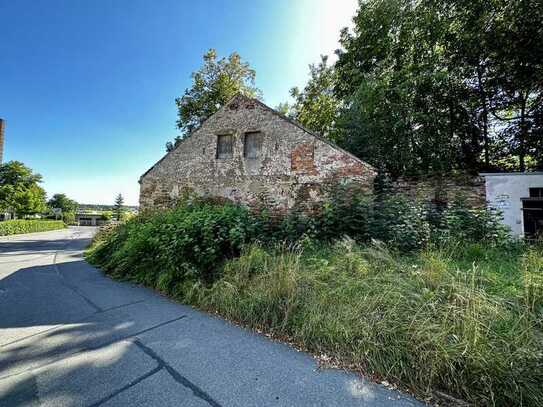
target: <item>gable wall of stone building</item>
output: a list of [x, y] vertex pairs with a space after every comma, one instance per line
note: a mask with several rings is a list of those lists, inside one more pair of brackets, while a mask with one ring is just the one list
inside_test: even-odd
[[[298, 125], [284, 118], [259, 102], [248, 98], [238, 97], [222, 108], [189, 137], [160, 161], [140, 179], [140, 205], [142, 209], [168, 207], [177, 201], [184, 191], [195, 193], [202, 196], [218, 196], [250, 205], [264, 205], [277, 210], [285, 210], [299, 205], [306, 206], [326, 198], [326, 184], [342, 182], [352, 183], [371, 190], [375, 173], [373, 168], [346, 152], [310, 134]], [[261, 131], [262, 142], [257, 159], [244, 158], [244, 137], [246, 132]], [[231, 133], [233, 137], [233, 157], [226, 159], [217, 159], [217, 136]]]

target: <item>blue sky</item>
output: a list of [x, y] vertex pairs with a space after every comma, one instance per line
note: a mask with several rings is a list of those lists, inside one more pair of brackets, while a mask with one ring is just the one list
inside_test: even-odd
[[0, 117], [7, 121], [4, 160], [20, 160], [43, 175], [45, 188], [49, 196], [60, 191], [82, 203], [112, 203], [116, 194], [122, 192], [127, 204], [137, 204], [139, 189], [137, 181], [140, 175], [164, 154], [164, 144], [178, 133], [175, 128], [176, 112], [174, 99], [190, 86], [190, 73], [200, 66], [203, 53], [210, 48], [216, 48], [220, 57], [236, 51], [257, 70], [257, 84], [264, 93], [264, 101], [272, 107], [288, 99], [288, 91], [294, 85], [303, 86], [307, 78], [308, 64], [318, 61], [321, 54], [331, 54], [336, 47], [340, 29], [350, 24], [356, 8], [356, 0], [196, 0], [0, 0]]

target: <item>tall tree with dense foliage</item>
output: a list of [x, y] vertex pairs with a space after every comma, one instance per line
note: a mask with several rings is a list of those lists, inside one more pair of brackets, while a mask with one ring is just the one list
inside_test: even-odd
[[56, 208], [61, 209], [63, 213], [70, 213], [75, 212], [78, 206], [77, 202], [69, 198], [63, 193], [53, 194], [52, 198], [48, 202], [48, 206], [52, 209]]
[[46, 194], [43, 188], [38, 184], [42, 182], [42, 176], [18, 161], [11, 161], [0, 166], [0, 209], [9, 212], [18, 216], [23, 216], [43, 212], [46, 208]]
[[192, 74], [192, 87], [185, 90], [184, 94], [176, 100], [178, 112], [177, 128], [181, 131], [181, 135], [175, 138], [174, 143], [168, 142], [165, 148], [169, 151], [184, 137], [197, 127], [234, 96], [239, 93], [252, 97], [261, 97], [261, 91], [255, 86], [256, 71], [250, 67], [249, 63], [243, 61], [238, 53], [234, 52], [227, 57], [219, 59], [215, 50], [211, 49], [203, 55], [203, 66]]
[[494, 119], [498, 122], [501, 128], [500, 135], [509, 142], [511, 153], [518, 157], [518, 168], [522, 171], [527, 168], [529, 160], [535, 159], [536, 165], [541, 168], [543, 164], [541, 160], [541, 146], [539, 121], [543, 102], [543, 33], [542, 25], [543, 17], [543, 2], [534, 0], [511, 0], [503, 3], [502, 7], [496, 10], [496, 15], [492, 22], [492, 36], [489, 40], [493, 51], [492, 82], [494, 92], [490, 109]]
[[543, 3], [535, 0], [448, 0], [409, 2], [398, 0], [369, 0], [360, 2], [360, 7], [354, 19], [354, 32], [342, 31], [340, 40], [342, 47], [336, 67], [335, 95], [341, 99], [344, 107], [338, 120], [341, 144], [369, 162], [395, 175], [445, 173], [455, 170], [505, 169], [504, 162], [514, 162], [514, 169], [525, 170], [530, 162], [541, 163], [540, 117], [543, 89], [543, 53], [540, 46], [543, 36], [540, 23], [543, 17]]
[[[288, 115], [295, 119], [308, 129], [332, 140], [336, 140], [336, 124], [339, 112], [340, 100], [334, 93], [334, 87], [336, 84], [336, 72], [333, 65], [328, 65], [328, 56], [321, 56], [321, 61], [317, 64], [309, 65], [310, 77], [305, 87], [301, 90], [297, 87], [291, 88], [291, 95], [294, 100], [293, 104], [287, 108]], [[279, 106], [284, 110], [287, 105], [283, 104]]]

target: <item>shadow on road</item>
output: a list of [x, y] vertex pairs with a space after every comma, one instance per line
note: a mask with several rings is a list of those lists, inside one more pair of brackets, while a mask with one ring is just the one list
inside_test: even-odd
[[60, 249], [64, 247], [73, 241], [70, 239], [60, 239], [52, 241], [34, 240], [27, 240], [5, 241], [0, 241], [0, 258], [11, 253], [24, 252], [38, 252], [56, 250]]
[[[45, 399], [52, 405], [99, 405], [129, 383], [137, 384], [141, 375], [146, 378], [159, 371], [157, 363], [137, 346], [137, 336], [183, 319], [178, 307], [169, 306], [159, 297], [153, 296], [146, 290], [126, 284], [113, 282], [83, 261], [77, 260], [58, 264], [22, 268], [0, 280], [0, 406], [41, 405]], [[92, 391], [87, 387], [92, 383]]]

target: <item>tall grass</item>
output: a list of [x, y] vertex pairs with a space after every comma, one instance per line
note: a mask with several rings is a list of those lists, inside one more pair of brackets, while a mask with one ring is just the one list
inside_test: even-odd
[[526, 307], [530, 310], [534, 312], [543, 307], [543, 258], [540, 254], [541, 250], [531, 249], [523, 256], [522, 263], [522, 267], [524, 291], [524, 298]]
[[[533, 280], [524, 284], [521, 277], [512, 290], [521, 293], [525, 288], [530, 294], [508, 297], [493, 294], [495, 282], [487, 278], [487, 270], [492, 267], [492, 261], [473, 262], [468, 268], [460, 268], [454, 258], [467, 248], [451, 248], [447, 250], [428, 250], [412, 257], [398, 256], [379, 243], [363, 249], [350, 240], [343, 240], [330, 247], [320, 247], [316, 250], [287, 249], [283, 247], [269, 252], [256, 244], [248, 247], [239, 258], [231, 260], [226, 264], [223, 277], [209, 288], [197, 283], [186, 299], [207, 310], [212, 310], [249, 326], [292, 340], [312, 352], [330, 355], [346, 366], [353, 367], [373, 376], [404, 385], [421, 395], [427, 396], [439, 391], [478, 405], [539, 406], [543, 404], [543, 345], [537, 321], [541, 314], [535, 312], [541, 298], [535, 294]], [[517, 259], [525, 267], [543, 259], [541, 251], [530, 251], [525, 260]]]

